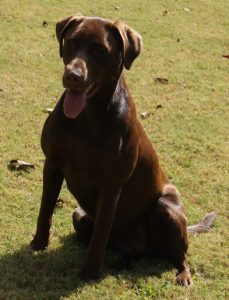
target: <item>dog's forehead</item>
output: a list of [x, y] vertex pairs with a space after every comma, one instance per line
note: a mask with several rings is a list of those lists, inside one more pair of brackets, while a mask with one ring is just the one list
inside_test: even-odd
[[113, 24], [113, 22], [107, 19], [98, 17], [84, 17], [83, 19], [82, 26], [86, 26], [91, 27], [95, 26], [100, 28], [104, 28], [109, 24]]
[[82, 21], [79, 25], [73, 28], [71, 33], [72, 35], [76, 35], [82, 33], [83, 33], [84, 37], [89, 37], [95, 39], [107, 38], [106, 37], [109, 32], [108, 28], [110, 27], [108, 26], [113, 26], [113, 22], [109, 20], [103, 18], [95, 17], [84, 17]]

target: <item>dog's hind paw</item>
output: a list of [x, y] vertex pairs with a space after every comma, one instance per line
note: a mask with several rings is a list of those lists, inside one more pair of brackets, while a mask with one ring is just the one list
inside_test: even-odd
[[190, 272], [188, 271], [190, 270], [184, 270], [178, 274], [176, 278], [177, 285], [178, 284], [182, 286], [186, 286], [184, 287], [188, 286], [193, 285], [193, 283]]

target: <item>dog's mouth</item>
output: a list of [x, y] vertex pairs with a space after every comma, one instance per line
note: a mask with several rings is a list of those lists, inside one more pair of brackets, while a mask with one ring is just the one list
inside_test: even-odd
[[78, 117], [79, 115], [84, 109], [87, 103], [87, 100], [91, 98], [95, 93], [97, 89], [97, 87], [96, 83], [92, 83], [84, 90], [79, 90], [71, 88], [67, 88], [64, 100], [63, 107], [65, 116], [68, 118], [74, 119]]

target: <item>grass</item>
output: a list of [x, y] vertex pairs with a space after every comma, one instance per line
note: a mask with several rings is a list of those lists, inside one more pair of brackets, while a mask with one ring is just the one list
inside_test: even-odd
[[[0, 224], [0, 299], [137, 299], [228, 299], [228, 210], [228, 167], [229, 157], [228, 152], [229, 130], [228, 126], [229, 112], [228, 60], [221, 56], [229, 53], [229, 3], [225, 0], [193, 1], [189, 0], [113, 1], [42, 0], [33, 2], [26, 0], [1, 0], [0, 7], [0, 65], [1, 69], [0, 78], [0, 195], [1, 199]], [[198, 236], [190, 236], [189, 261], [195, 285], [185, 289], [174, 284], [174, 268], [159, 261], [150, 262], [144, 260], [135, 264], [131, 270], [115, 271], [112, 264], [120, 258], [116, 252], [108, 251], [101, 279], [93, 283], [84, 283], [79, 279], [78, 274], [85, 258], [85, 249], [76, 241], [71, 223], [71, 212], [77, 204], [64, 186], [60, 195], [64, 202], [55, 211], [52, 229], [51, 243], [48, 251], [41, 253], [32, 253], [28, 246], [34, 232], [39, 207], [42, 184], [42, 170], [44, 158], [40, 146], [40, 134], [46, 115], [42, 110], [54, 106], [62, 90], [61, 77], [63, 67], [58, 55], [58, 46], [54, 34], [55, 22], [76, 12], [80, 12], [86, 15], [96, 15], [113, 19], [121, 19], [141, 33], [144, 43], [143, 52], [126, 75], [139, 113], [146, 111], [150, 113], [149, 118], [142, 120], [142, 124], [157, 150], [162, 165], [173, 183], [177, 185], [183, 197], [189, 224], [199, 221], [205, 213], [213, 210], [217, 212], [218, 218], [215, 225], [208, 233]], [[22, 159], [35, 164], [36, 169], [28, 173], [22, 172], [11, 172], [6, 166], [11, 159]], [[168, 79], [168, 85], [155, 84], [155, 77], [163, 77]], [[47, 27], [42, 26], [43, 21], [48, 23]]]

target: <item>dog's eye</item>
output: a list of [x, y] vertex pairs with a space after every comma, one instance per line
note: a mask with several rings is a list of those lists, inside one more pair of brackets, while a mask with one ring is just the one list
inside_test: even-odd
[[66, 43], [68, 47], [73, 48], [75, 44], [75, 41], [72, 39], [68, 40], [67, 39]]
[[106, 55], [108, 54], [108, 50], [105, 46], [101, 45], [96, 45], [98, 44], [94, 45], [93, 49], [95, 54], [102, 56]]

